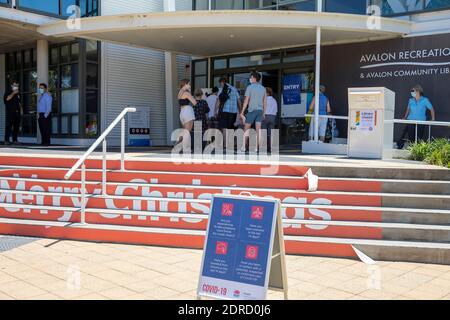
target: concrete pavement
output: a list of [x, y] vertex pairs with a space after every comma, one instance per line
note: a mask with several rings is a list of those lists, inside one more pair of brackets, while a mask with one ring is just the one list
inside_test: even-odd
[[[68, 299], [83, 300], [106, 299], [142, 299], [146, 300], [161, 299], [195, 299], [202, 252], [197, 250], [173, 249], [168, 248], [49, 240], [44, 239], [31, 242], [23, 242], [17, 247], [0, 253], [0, 299]], [[450, 300], [450, 266], [409, 263], [380, 262], [372, 266], [353, 260], [295, 256], [287, 256], [287, 267], [290, 299], [317, 299], [321, 300], [334, 299], [441, 299]], [[282, 294], [275, 292], [269, 292], [269, 299], [282, 299]]]

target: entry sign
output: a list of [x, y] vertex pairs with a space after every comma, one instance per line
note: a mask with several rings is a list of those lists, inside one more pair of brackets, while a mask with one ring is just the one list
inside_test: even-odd
[[283, 101], [284, 105], [297, 105], [301, 104], [302, 100], [301, 96], [302, 86], [302, 74], [292, 74], [290, 75], [284, 75], [283, 80]]
[[265, 300], [269, 288], [284, 292], [287, 299], [287, 279], [286, 275], [283, 234], [280, 205], [279, 200], [251, 197], [218, 195], [213, 197], [198, 289], [198, 297], [207, 297], [230, 300]]

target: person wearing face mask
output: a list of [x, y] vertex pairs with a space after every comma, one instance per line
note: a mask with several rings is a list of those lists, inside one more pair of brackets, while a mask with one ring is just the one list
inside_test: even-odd
[[[429, 110], [431, 114], [431, 120], [435, 122], [436, 118], [435, 111], [429, 99], [424, 97], [424, 93], [423, 88], [419, 85], [418, 85], [411, 89], [411, 97], [409, 100], [407, 109], [403, 119], [404, 120], [427, 121], [427, 110]], [[402, 149], [407, 141], [411, 141], [415, 140], [415, 133], [416, 127], [413, 123], [405, 127], [400, 138], [397, 142], [398, 149]], [[423, 138], [425, 127], [424, 125], [418, 125], [417, 130], [417, 139], [422, 140]]]
[[39, 117], [38, 120], [42, 141], [42, 146], [50, 146], [51, 129], [50, 131], [51, 120], [52, 100], [52, 96], [48, 92], [48, 86], [44, 83], [40, 83], [38, 91], [38, 113]]
[[12, 136], [12, 144], [19, 145], [18, 138], [19, 129], [21, 121], [22, 109], [21, 98], [19, 90], [19, 85], [18, 81], [12, 81], [10, 89], [4, 94], [4, 103], [6, 108], [5, 113], [6, 117], [5, 136], [5, 145], [10, 145], [11, 143], [10, 139]]

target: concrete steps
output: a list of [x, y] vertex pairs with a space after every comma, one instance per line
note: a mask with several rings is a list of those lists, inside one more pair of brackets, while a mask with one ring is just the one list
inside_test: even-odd
[[[312, 193], [301, 190], [258, 188], [256, 186], [242, 187], [247, 183], [242, 181], [239, 186], [224, 188], [225, 187], [212, 186], [197, 189], [195, 185], [189, 187], [185, 186], [177, 187], [172, 184], [168, 186], [156, 184], [145, 184], [139, 185], [139, 181], [132, 185], [116, 184], [108, 185], [109, 195], [113, 195], [118, 199], [138, 202], [139, 201], [144, 202], [153, 195], [159, 195], [155, 198], [167, 198], [170, 202], [172, 197], [177, 199], [185, 197], [193, 199], [201, 197], [205, 198], [217, 193], [221, 193], [238, 194], [244, 190], [258, 196], [272, 196], [280, 199], [285, 203], [299, 203], [298, 198], [307, 200], [307, 203], [312, 203], [317, 199], [327, 199], [335, 205], [374, 206], [400, 208], [409, 208], [432, 209], [450, 208], [450, 195], [414, 194], [392, 193], [364, 192], [320, 191]], [[79, 189], [73, 183], [62, 187], [55, 184], [51, 185], [47, 185], [48, 191], [41, 193], [35, 191], [21, 190], [11, 190], [11, 184], [7, 183], [8, 177], [4, 177], [0, 180], [7, 189], [0, 189], [1, 193], [10, 201], [16, 201], [17, 195], [27, 194], [44, 197], [46, 202], [52, 199], [48, 199], [61, 193], [60, 197], [67, 201], [65, 198], [74, 197], [68, 193], [73, 186], [75, 190]], [[97, 185], [91, 183], [88, 187], [92, 193], [100, 193], [102, 188], [98, 180]], [[101, 195], [93, 194], [92, 199], [102, 199]], [[290, 182], [285, 182], [285, 185], [290, 186]], [[6, 194], [14, 195], [7, 198]], [[95, 178], [96, 173], [93, 173], [92, 178]], [[301, 182], [306, 184], [306, 180]]]
[[[179, 229], [130, 227], [124, 226], [82, 224], [76, 223], [40, 221], [0, 218], [0, 234], [20, 234], [26, 236], [37, 236], [61, 239], [83, 239], [87, 241], [151, 245], [158, 245], [172, 247], [187, 247], [199, 249], [203, 249], [205, 231]], [[328, 256], [347, 258], [356, 258], [354, 247], [376, 260], [392, 260], [395, 255], [395, 261], [422, 262], [427, 262], [439, 264], [450, 264], [450, 244], [424, 242], [356, 239], [297, 236], [285, 235], [286, 250], [292, 254]]]
[[[356, 258], [355, 247], [377, 260], [409, 261], [450, 264], [450, 180], [439, 179], [435, 172], [430, 180], [422, 181], [416, 171], [399, 174], [392, 169], [378, 176], [371, 170], [353, 168], [356, 177], [344, 177], [351, 172], [346, 168], [335, 168], [319, 180], [319, 191], [307, 193], [307, 179], [302, 177], [310, 168], [285, 164], [270, 172], [271, 165], [245, 164], [208, 164], [196, 163], [180, 165], [162, 161], [126, 161], [126, 172], [121, 172], [119, 160], [108, 161], [108, 174], [107, 195], [101, 195], [101, 160], [90, 160], [87, 164], [87, 225], [80, 224], [80, 170], [68, 182], [62, 178], [76, 159], [24, 157], [0, 157], [0, 233], [61, 239], [202, 248], [205, 230], [207, 225], [211, 197], [215, 194], [240, 194], [247, 191], [256, 196], [277, 198], [281, 200], [287, 253]], [[444, 178], [450, 170], [436, 169]], [[322, 166], [323, 173], [330, 169]]]
[[385, 193], [427, 194], [438, 195], [450, 195], [450, 181], [428, 180], [409, 180], [387, 179], [348, 178], [338, 178], [320, 177], [319, 190], [334, 191], [359, 191], [361, 192], [373, 190], [373, 186], [379, 186], [379, 191]]
[[[320, 177], [319, 186], [319, 191], [344, 191], [367, 192], [394, 193], [419, 194], [446, 195], [450, 195], [450, 181], [428, 180], [409, 180], [387, 179], [359, 178]], [[47, 173], [39, 175], [42, 179], [31, 178], [34, 180], [47, 180], [56, 184], [61, 183], [69, 183], [59, 179], [61, 174], [65, 172], [61, 168], [49, 167], [27, 167], [1, 166], [0, 171], [3, 167], [2, 178], [10, 177], [12, 181], [14, 177], [20, 174], [22, 180], [26, 181], [26, 177], [35, 177], [37, 173], [29, 172], [33, 170], [48, 171]], [[177, 175], [177, 172], [144, 171], [130, 171], [131, 173], [138, 174], [142, 173], [149, 174], [166, 174]], [[93, 173], [92, 176], [87, 176], [93, 180], [99, 182], [100, 169], [90, 169], [86, 171]], [[251, 177], [256, 175], [240, 174], [238, 176]], [[79, 180], [72, 179], [71, 181], [79, 184]], [[48, 176], [54, 176], [58, 178], [53, 180]], [[274, 176], [266, 175], [262, 177], [270, 178]], [[184, 185], [178, 181], [174, 185]], [[213, 187], [225, 187], [223, 186], [218, 186], [210, 185]], [[116, 169], [109, 169], [110, 173]], [[183, 186], [190, 186], [193, 184], [186, 184]], [[79, 172], [74, 177], [78, 178]], [[221, 176], [216, 173], [215, 176]], [[288, 178], [295, 178], [290, 176]]]
[[[307, 189], [307, 180], [297, 176], [277, 176], [244, 174], [227, 174], [194, 172], [162, 172], [132, 171], [128, 170], [124, 172], [108, 170], [107, 175], [107, 181], [116, 182], [129, 182], [138, 179], [142, 181], [164, 184], [186, 184], [199, 185], [204, 184], [214, 186], [257, 187], [263, 185], [269, 185], [274, 188]], [[2, 177], [12, 177], [16, 176], [32, 178], [37, 176], [42, 179], [59, 179], [63, 180], [67, 170], [52, 168], [39, 169], [31, 167], [26, 169], [5, 170], [1, 172]], [[86, 171], [86, 179], [92, 181], [101, 181], [103, 173], [99, 170], [93, 170], [91, 169]], [[81, 177], [81, 172], [79, 171], [73, 175], [72, 179], [80, 181]]]
[[423, 169], [411, 169], [403, 167], [377, 167], [375, 166], [371, 167], [349, 166], [323, 165], [312, 165], [310, 167], [314, 173], [321, 177], [345, 178], [384, 179], [402, 180], [443, 181], [450, 181], [450, 169], [435, 167]]
[[[392, 214], [396, 211], [386, 211], [381, 213], [382, 220], [379, 215], [366, 215], [362, 216], [358, 207], [348, 207], [341, 209], [333, 207], [333, 210], [340, 210], [344, 214], [341, 218], [338, 213], [333, 215], [333, 220], [311, 220], [302, 215], [289, 215], [291, 209], [295, 210], [296, 206], [285, 202], [282, 207], [286, 235], [295, 235], [346, 237], [370, 239], [406, 240], [440, 242], [450, 242], [450, 210], [440, 210], [429, 214], [439, 215], [442, 220], [437, 223], [430, 217], [428, 217], [428, 224], [395, 222], [386, 222], [385, 213]], [[131, 207], [108, 209], [104, 206], [95, 204], [91, 207], [90, 202], [94, 196], [90, 196], [87, 204], [88, 223], [97, 224], [111, 224], [142, 227], [157, 227], [180, 228], [199, 230], [204, 230], [207, 224], [208, 214], [206, 209], [201, 212], [196, 212], [190, 208], [208, 208], [210, 201], [206, 199], [180, 199], [179, 203], [183, 203], [184, 210], [170, 211], [176, 207], [168, 205], [163, 208], [157, 206], [133, 208]], [[13, 202], [0, 204], [0, 217], [9, 218], [19, 218], [51, 221], [56, 220], [76, 223], [80, 221], [80, 215], [78, 210], [62, 201], [56, 206], [47, 204], [43, 200], [43, 206], [29, 203], [21, 205]], [[308, 206], [309, 210], [320, 210], [325, 213], [329, 209], [325, 206]], [[407, 210], [396, 212], [405, 215], [411, 214]], [[169, 204], [170, 200], [166, 198], [153, 201], [164, 201]], [[368, 207], [366, 212], [368, 213], [375, 208]], [[421, 216], [427, 216], [428, 212], [421, 212]], [[67, 197], [80, 197], [73, 194]], [[353, 214], [353, 218], [348, 216]]]

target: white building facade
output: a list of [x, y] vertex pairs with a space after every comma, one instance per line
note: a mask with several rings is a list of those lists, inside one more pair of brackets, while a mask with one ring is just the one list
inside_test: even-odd
[[[167, 64], [174, 64], [166, 68], [166, 56], [165, 52], [107, 42], [86, 41], [73, 37], [57, 40], [41, 36], [36, 29], [46, 23], [67, 19], [71, 12], [69, 7], [58, 9], [50, 5], [41, 7], [22, 1], [4, 3], [0, 8], [2, 12], [0, 25], [6, 46], [1, 48], [0, 61], [0, 92], [2, 96], [12, 80], [18, 80], [21, 86], [24, 115], [19, 141], [26, 143], [39, 143], [39, 135], [36, 123], [36, 88], [39, 82], [48, 83], [50, 91], [54, 97], [52, 119], [52, 140], [53, 144], [81, 146], [90, 144], [116, 117], [128, 104], [149, 113], [151, 131], [150, 140], [152, 146], [164, 146], [169, 144], [170, 134], [166, 127], [176, 125], [174, 114], [176, 110], [168, 111], [166, 107], [166, 76], [172, 67], [174, 71], [173, 84], [184, 78], [190, 78], [190, 56], [180, 55], [170, 55]], [[159, 0], [132, 0], [126, 1], [104, 0], [102, 1], [89, 1], [84, 5], [94, 11], [89, 16], [105, 16], [146, 12], [161, 12], [165, 10], [164, 2]], [[4, 141], [5, 123], [5, 107], [2, 99], [0, 103], [0, 141]], [[119, 145], [120, 133], [117, 129], [111, 134], [109, 142], [113, 145]], [[37, 63], [38, 57], [48, 56], [48, 63], [40, 68], [44, 71], [39, 72]], [[190, 2], [177, 1], [176, 8], [182, 9], [193, 9]], [[47, 52], [38, 51], [38, 38], [49, 46]], [[16, 37], [6, 38], [7, 30], [19, 30]], [[23, 22], [27, 22], [27, 33], [23, 32], [19, 26]], [[21, 40], [24, 36], [29, 38], [26, 44]], [[81, 5], [75, 0], [74, 5]], [[168, 115], [172, 117], [169, 122]], [[68, 9], [69, 14], [64, 14]]]
[[[406, 53], [439, 50], [440, 56], [401, 61], [444, 66], [450, 62], [450, 44], [450, 0], [367, 0], [226, 1], [204, 0], [78, 0], [63, 2], [50, 0], [46, 3], [23, 0], [0, 0], [0, 94], [12, 78], [20, 81], [25, 111], [20, 141], [32, 143], [40, 142], [36, 122], [36, 87], [39, 82], [47, 82], [54, 97], [52, 120], [53, 143], [65, 145], [89, 145], [116, 117], [127, 106], [136, 107], [149, 115], [151, 146], [171, 146], [170, 135], [179, 125], [176, 96], [179, 80], [192, 77], [193, 88], [212, 88], [223, 75], [242, 92], [247, 84], [249, 71], [256, 69], [263, 74], [263, 84], [272, 88], [279, 103], [283, 104], [283, 85], [291, 75], [298, 75], [302, 85], [303, 109], [313, 96], [316, 80], [328, 87], [335, 115], [347, 115], [346, 89], [351, 86], [391, 86], [398, 94], [398, 117], [402, 112], [411, 86], [420, 82], [436, 103], [440, 120], [450, 121], [449, 95], [435, 84], [448, 83], [450, 75], [439, 69], [436, 74], [419, 74], [423, 68], [390, 69], [383, 67], [362, 80], [363, 57], [376, 61], [383, 53], [399, 56]], [[303, 139], [301, 131], [305, 110], [297, 110], [292, 114], [280, 108], [279, 126], [284, 144], [298, 144]], [[78, 6], [82, 18], [80, 28], [68, 28], [66, 19], [75, 14], [70, 4]], [[4, 134], [4, 107], [0, 101], [0, 140]], [[110, 143], [117, 146], [120, 137], [118, 129], [110, 137]], [[410, 76], [394, 76], [395, 72], [405, 74]], [[323, 49], [318, 56], [318, 47]], [[347, 135], [341, 130], [343, 139]], [[391, 63], [402, 62], [394, 59]]]

